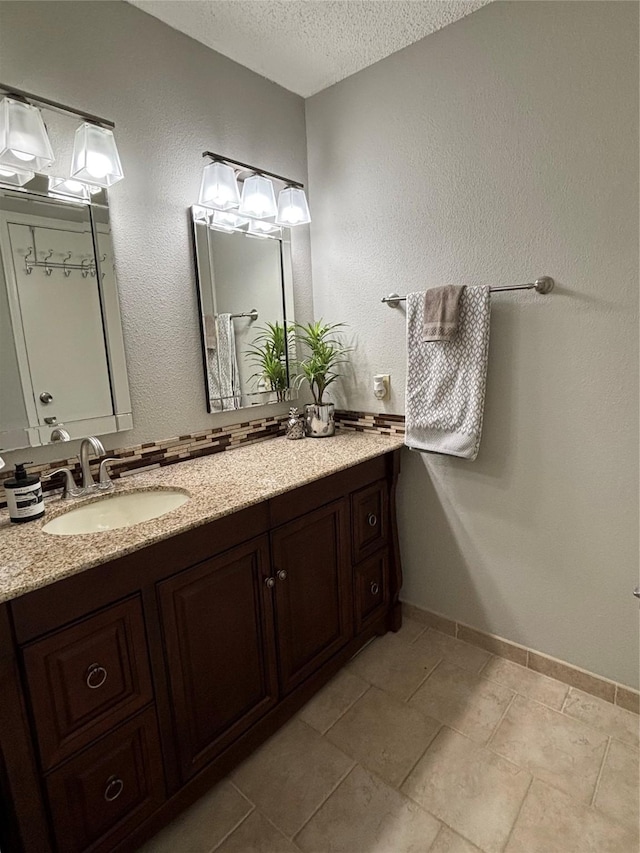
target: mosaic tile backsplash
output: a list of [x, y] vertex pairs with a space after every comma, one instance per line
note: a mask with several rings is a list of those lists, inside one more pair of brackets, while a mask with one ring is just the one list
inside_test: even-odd
[[[229, 450], [253, 443], [284, 435], [288, 416], [284, 414], [244, 422], [224, 427], [215, 427], [209, 430], [110, 451], [108, 455], [118, 460], [110, 465], [111, 478], [115, 480], [146, 470], [173, 464], [186, 460]], [[336, 421], [338, 429], [351, 429], [362, 432], [369, 431], [389, 435], [404, 434], [404, 416], [346, 411], [336, 411]], [[38, 465], [29, 466], [29, 472], [38, 474], [42, 477], [57, 468], [69, 467], [79, 482], [80, 476], [80, 466], [77, 457], [60, 459]], [[52, 480], [43, 478], [43, 491], [50, 492], [61, 488], [61, 478], [57, 477]], [[0, 484], [13, 475], [12, 469], [0, 472]], [[91, 460], [92, 469], [96, 477], [100, 459]], [[3, 491], [0, 495], [0, 507], [6, 506]]]

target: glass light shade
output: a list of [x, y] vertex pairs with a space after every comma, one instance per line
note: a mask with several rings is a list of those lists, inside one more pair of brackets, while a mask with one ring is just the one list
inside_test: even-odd
[[80, 181], [106, 188], [121, 180], [124, 176], [113, 132], [109, 129], [85, 122], [76, 131], [74, 141], [71, 170], [71, 178]]
[[0, 164], [15, 168], [20, 171], [38, 171], [51, 165], [55, 159], [41, 114], [38, 108], [29, 104], [5, 96], [0, 103]]
[[54, 193], [71, 197], [83, 200], [88, 200], [91, 192], [94, 188], [72, 178], [64, 178], [49, 176], [49, 191]]
[[32, 171], [25, 171], [15, 170], [7, 166], [0, 164], [0, 184], [12, 186], [23, 186], [35, 177], [35, 173]]
[[238, 207], [240, 198], [235, 171], [232, 166], [219, 162], [213, 162], [204, 167], [201, 184], [199, 200], [199, 205], [223, 211]]
[[255, 236], [276, 235], [280, 236], [282, 232], [281, 228], [277, 225], [273, 223], [260, 220], [251, 220], [249, 224], [248, 233]]
[[240, 205], [240, 213], [260, 219], [272, 217], [277, 213], [274, 190], [271, 180], [261, 175], [254, 175], [244, 180]]
[[210, 227], [231, 231], [236, 230], [247, 224], [248, 220], [234, 213], [215, 210], [213, 214]]
[[305, 193], [302, 188], [290, 187], [286, 187], [279, 193], [278, 202], [278, 209], [275, 222], [280, 225], [291, 227], [302, 224], [308, 224], [311, 220], [310, 213]]

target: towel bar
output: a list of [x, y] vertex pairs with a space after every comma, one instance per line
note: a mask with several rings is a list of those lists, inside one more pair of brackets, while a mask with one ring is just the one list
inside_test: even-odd
[[[499, 292], [534, 289], [539, 293], [546, 294], [550, 292], [553, 288], [555, 283], [553, 278], [546, 276], [542, 276], [533, 283], [514, 285], [490, 287], [490, 292]], [[398, 307], [399, 303], [406, 301], [406, 296], [399, 296], [395, 292], [381, 299], [381, 302], [387, 304], [391, 307]]]

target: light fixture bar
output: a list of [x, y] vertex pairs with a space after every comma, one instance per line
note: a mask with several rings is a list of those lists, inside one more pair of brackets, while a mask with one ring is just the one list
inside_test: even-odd
[[34, 105], [44, 107], [61, 114], [77, 116], [93, 124], [111, 129], [115, 129], [115, 123], [111, 121], [48, 99], [27, 92], [11, 86], [6, 85], [0, 82], [0, 92], [16, 100], [20, 100]]
[[267, 171], [261, 168], [232, 159], [206, 150], [201, 156], [210, 158], [214, 161], [230, 164], [237, 166], [252, 172], [257, 175], [266, 176], [275, 179], [292, 187], [303, 189], [304, 184], [286, 177]]

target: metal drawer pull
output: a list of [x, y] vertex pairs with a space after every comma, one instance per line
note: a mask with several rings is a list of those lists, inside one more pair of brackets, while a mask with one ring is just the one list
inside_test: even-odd
[[367, 521], [370, 527], [375, 527], [377, 524], [377, 517], [374, 513], [369, 513], [367, 517]]
[[108, 802], [112, 802], [120, 796], [124, 788], [124, 783], [118, 776], [112, 776], [107, 780], [107, 784], [104, 793], [104, 799]]
[[380, 590], [379, 584], [377, 582], [373, 581], [372, 581], [370, 585], [370, 590], [371, 592], [374, 596], [378, 594]]
[[278, 570], [277, 575], [278, 579], [282, 581], [286, 580], [287, 576], [287, 574], [286, 570]]
[[265, 578], [265, 585], [270, 589], [274, 587], [275, 585], [275, 578], [273, 577], [269, 577]]
[[86, 683], [89, 689], [98, 689], [104, 684], [107, 679], [107, 670], [102, 666], [96, 663], [92, 663], [88, 668], [86, 678]]

